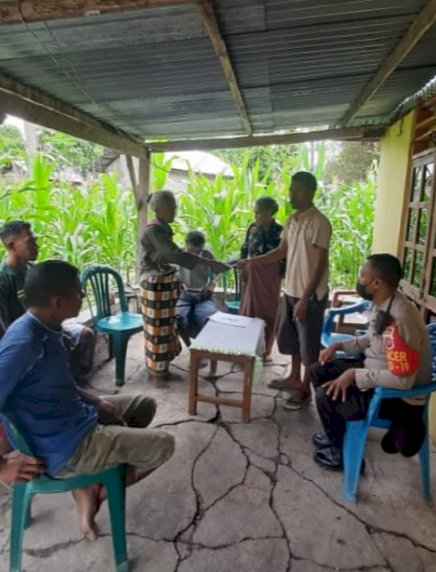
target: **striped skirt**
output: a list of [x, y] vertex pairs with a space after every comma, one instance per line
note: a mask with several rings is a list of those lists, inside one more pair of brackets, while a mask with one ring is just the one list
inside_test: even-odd
[[148, 277], [141, 282], [141, 294], [144, 331], [145, 354], [146, 366], [151, 372], [159, 374], [168, 371], [170, 363], [181, 351], [181, 344], [177, 335], [176, 320], [176, 304], [178, 296], [178, 283], [175, 271]]

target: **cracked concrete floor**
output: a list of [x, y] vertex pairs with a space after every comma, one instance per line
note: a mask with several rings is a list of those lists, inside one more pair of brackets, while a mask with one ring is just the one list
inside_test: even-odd
[[[436, 572], [436, 516], [433, 506], [422, 502], [418, 460], [383, 454], [379, 445], [380, 433], [373, 433], [368, 447], [366, 475], [361, 480], [359, 503], [355, 505], [347, 503], [341, 495], [341, 475], [325, 472], [312, 463], [310, 437], [320, 427], [313, 407], [294, 413], [283, 411], [281, 395], [267, 388], [266, 382], [283, 371], [283, 360], [278, 355], [275, 364], [264, 368], [261, 379], [253, 387], [251, 424], [241, 424], [240, 410], [199, 403], [199, 416], [192, 417], [187, 414], [187, 382], [173, 383], [158, 389], [146, 381], [142, 353], [142, 339], [139, 335], [131, 340], [128, 351], [127, 380], [122, 392], [141, 391], [157, 399], [158, 411], [153, 424], [170, 432], [176, 437], [176, 451], [171, 460], [148, 478], [129, 489], [127, 495], [127, 522], [128, 548], [133, 570], [137, 572], [288, 572], [356, 571]], [[25, 533], [23, 568], [29, 572], [85, 572], [106, 572], [114, 569], [107, 507], [105, 503], [98, 517], [102, 537], [92, 545], [81, 539], [72, 500], [68, 494], [36, 497], [33, 504], [34, 523]], [[231, 372], [228, 364], [220, 364], [216, 382], [201, 380], [202, 391], [238, 393], [241, 388], [241, 374]], [[9, 493], [0, 487], [0, 572], [7, 571], [9, 516]], [[108, 363], [92, 378], [91, 387], [102, 393], [113, 393], [113, 363]], [[188, 368], [186, 354], [179, 357], [175, 364], [182, 373]], [[436, 464], [433, 452], [432, 482], [436, 487]]]

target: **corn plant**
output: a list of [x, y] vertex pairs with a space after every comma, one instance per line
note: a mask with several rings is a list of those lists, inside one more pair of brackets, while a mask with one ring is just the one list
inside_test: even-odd
[[[37, 156], [34, 162], [32, 174], [27, 180], [17, 182], [6, 177], [0, 180], [0, 224], [8, 220], [21, 218], [29, 221], [40, 238], [40, 260], [54, 257], [66, 260], [81, 268], [93, 262], [107, 263], [118, 269], [127, 281], [134, 276], [137, 217], [132, 190], [120, 188], [115, 174], [103, 174], [96, 180], [76, 186], [56, 178], [54, 164], [43, 156]], [[283, 164], [281, 173], [273, 175], [259, 167], [259, 160], [249, 166], [247, 153], [237, 164], [231, 164], [233, 177], [216, 176], [213, 180], [202, 174], [189, 173], [189, 183], [186, 190], [178, 194], [179, 209], [175, 226], [177, 243], [182, 245], [187, 231], [197, 229], [205, 232], [210, 249], [218, 259], [225, 260], [238, 255], [247, 227], [254, 220], [253, 210], [256, 199], [263, 194], [273, 196], [281, 206], [276, 217], [283, 225], [290, 211], [288, 196], [291, 175], [295, 170], [307, 167], [307, 149], [303, 149], [298, 156], [294, 156]], [[374, 180], [352, 185], [322, 185], [324, 156], [318, 149], [316, 171], [321, 184], [315, 202], [332, 222], [333, 231], [330, 259], [332, 286], [353, 286], [361, 263], [371, 249], [375, 190]], [[170, 165], [162, 156], [152, 157], [155, 162], [154, 189], [163, 188]]]
[[319, 193], [317, 203], [320, 209], [331, 221], [333, 229], [330, 257], [331, 283], [333, 287], [345, 286], [354, 287], [360, 266], [371, 251], [373, 232], [374, 206], [375, 200], [375, 183], [373, 179], [369, 179], [366, 183], [355, 184], [351, 187], [343, 184], [324, 188]]
[[[292, 157], [292, 167], [288, 162], [284, 165], [281, 173], [276, 182], [267, 182], [270, 176], [259, 177], [258, 163], [249, 170], [244, 159], [240, 165], [232, 165], [233, 179], [226, 178], [221, 175], [212, 180], [205, 176], [191, 173], [188, 189], [178, 195], [179, 206], [176, 240], [182, 244], [187, 231], [196, 229], [204, 232], [209, 246], [217, 258], [224, 260], [237, 256], [248, 226], [253, 220], [253, 209], [255, 201], [260, 195], [272, 195], [278, 202], [280, 206], [277, 218], [283, 225], [291, 211], [288, 195], [292, 172], [301, 169], [307, 169], [309, 157], [305, 147], [297, 157]], [[323, 185], [322, 176], [325, 159], [324, 148], [322, 144], [316, 154], [316, 173], [320, 183], [315, 202], [332, 223], [333, 231], [330, 254], [331, 282], [332, 287], [353, 287], [360, 265], [371, 249], [374, 212], [375, 184], [371, 178], [365, 183], [350, 186], [342, 185]]]
[[194, 229], [203, 231], [206, 235], [209, 246], [218, 259], [227, 259], [238, 255], [247, 227], [254, 219], [253, 210], [256, 199], [262, 195], [275, 195], [275, 184], [268, 181], [268, 172], [260, 177], [259, 170], [259, 161], [255, 162], [252, 169], [247, 168], [247, 156], [240, 165], [231, 165], [233, 177], [229, 178], [220, 174], [213, 180], [202, 174], [196, 174], [191, 171], [189, 184], [187, 190], [178, 194], [179, 208], [176, 239], [183, 242], [185, 233]]
[[35, 160], [31, 179], [20, 185], [11, 181], [5, 184], [0, 197], [0, 222], [21, 218], [31, 223], [35, 232], [40, 238], [40, 259], [60, 258], [72, 263], [81, 268], [90, 263], [99, 262], [114, 265], [127, 279], [132, 274], [135, 256], [136, 214], [132, 191], [119, 187], [115, 174], [102, 174], [97, 181], [79, 186], [53, 179], [53, 165], [40, 155]]

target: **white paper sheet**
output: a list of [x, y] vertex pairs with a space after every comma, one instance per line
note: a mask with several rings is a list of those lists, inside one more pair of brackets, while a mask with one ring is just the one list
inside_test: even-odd
[[232, 314], [225, 313], [221, 312], [217, 312], [208, 319], [213, 322], [218, 323], [230, 325], [242, 328], [245, 328], [251, 325], [254, 319], [249, 317]]

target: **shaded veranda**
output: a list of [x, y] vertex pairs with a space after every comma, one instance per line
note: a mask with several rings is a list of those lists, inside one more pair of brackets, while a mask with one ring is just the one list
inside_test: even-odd
[[[126, 518], [128, 547], [132, 570], [148, 572], [247, 572], [273, 570], [280, 572], [317, 572], [335, 570], [385, 572], [419, 571], [430, 572], [436, 569], [436, 514], [433, 506], [422, 501], [417, 458], [408, 459], [384, 454], [379, 446], [380, 432], [372, 432], [368, 448], [366, 473], [361, 482], [359, 500], [356, 506], [346, 502], [341, 493], [342, 475], [324, 471], [312, 462], [311, 435], [321, 427], [313, 406], [299, 412], [290, 413], [283, 410], [281, 394], [266, 387], [266, 382], [286, 367], [283, 357], [276, 354], [273, 365], [265, 367], [253, 390], [251, 424], [241, 424], [240, 410], [200, 403], [198, 416], [192, 417], [187, 414], [187, 353], [181, 354], [175, 364], [186, 380], [158, 388], [147, 381], [143, 361], [143, 336], [139, 334], [131, 339], [128, 355], [127, 380], [122, 392], [140, 391], [154, 397], [159, 405], [153, 426], [164, 428], [176, 437], [176, 452], [171, 460], [152, 475], [128, 490]], [[27, 572], [68, 570], [101, 572], [114, 569], [111, 536], [106, 503], [97, 517], [102, 536], [93, 544], [84, 541], [78, 529], [73, 501], [69, 495], [52, 495], [36, 498], [33, 503], [33, 524], [25, 533], [23, 567]], [[217, 380], [201, 379], [201, 391], [236, 393], [241, 390], [241, 373], [231, 373], [229, 363], [219, 365]], [[9, 518], [9, 495], [6, 488], [0, 487], [0, 572], [7, 571]], [[115, 393], [113, 361], [105, 364], [91, 379], [91, 388], [101, 394]], [[432, 451], [432, 484], [436, 482], [436, 458]]]

